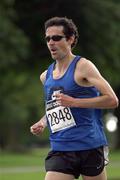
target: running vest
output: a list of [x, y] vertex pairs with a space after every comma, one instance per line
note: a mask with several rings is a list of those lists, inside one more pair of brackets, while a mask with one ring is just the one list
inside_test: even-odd
[[77, 151], [91, 149], [101, 146], [107, 145], [107, 141], [104, 133], [102, 121], [101, 116], [101, 111], [100, 109], [86, 108], [76, 108], [72, 107], [72, 108], [60, 106], [56, 101], [54, 95], [57, 93], [61, 93], [61, 92], [72, 97], [77, 98], [90, 98], [94, 97], [99, 96], [99, 92], [96, 88], [92, 86], [90, 87], [86, 87], [80, 86], [75, 82], [74, 78], [74, 74], [77, 62], [80, 60], [80, 56], [76, 56], [69, 66], [65, 73], [61, 78], [57, 79], [53, 79], [53, 72], [55, 64], [55, 63], [51, 64], [48, 69], [45, 82], [44, 85], [45, 96], [46, 108], [46, 116], [50, 133], [50, 139], [51, 149], [55, 151]]

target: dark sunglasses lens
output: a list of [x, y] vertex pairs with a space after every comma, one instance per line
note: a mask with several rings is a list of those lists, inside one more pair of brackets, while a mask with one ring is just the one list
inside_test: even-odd
[[46, 41], [48, 42], [52, 39], [54, 41], [60, 41], [63, 37], [64, 36], [56, 35], [51, 37], [49, 36], [45, 37]]
[[59, 41], [64, 37], [62, 36], [57, 35], [52, 37], [53, 41]]

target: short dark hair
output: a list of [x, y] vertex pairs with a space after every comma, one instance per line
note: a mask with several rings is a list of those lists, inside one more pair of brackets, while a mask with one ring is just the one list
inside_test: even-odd
[[74, 48], [76, 45], [78, 40], [78, 36], [79, 37], [77, 28], [72, 19], [69, 19], [65, 17], [55, 17], [48, 19], [45, 23], [45, 31], [46, 31], [48, 27], [55, 26], [63, 26], [63, 32], [67, 39], [69, 39], [73, 34], [75, 37], [75, 39], [72, 45], [71, 44], [71, 48]]

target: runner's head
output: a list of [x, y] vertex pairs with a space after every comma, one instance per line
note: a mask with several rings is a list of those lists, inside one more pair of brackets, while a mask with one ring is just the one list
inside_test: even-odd
[[[56, 26], [62, 26], [63, 28], [63, 33], [66, 38], [66, 39], [70, 39], [71, 36], [74, 36], [74, 40], [72, 44], [71, 45], [72, 50], [76, 45], [78, 40], [78, 31], [76, 26], [72, 20], [73, 19], [69, 19], [65, 17], [54, 17], [50, 19], [45, 22], [45, 33], [49, 27]], [[59, 36], [58, 38], [60, 38]]]

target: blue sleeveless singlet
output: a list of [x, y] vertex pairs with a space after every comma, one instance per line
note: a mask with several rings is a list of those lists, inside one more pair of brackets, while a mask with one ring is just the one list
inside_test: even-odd
[[56, 101], [54, 95], [56, 93], [63, 93], [75, 98], [90, 98], [94, 97], [99, 96], [99, 92], [96, 88], [92, 86], [90, 87], [86, 87], [80, 86], [75, 82], [74, 78], [74, 74], [77, 62], [80, 60], [80, 56], [76, 56], [69, 66], [65, 73], [61, 78], [57, 79], [53, 79], [53, 72], [55, 64], [56, 63], [52, 63], [49, 67], [47, 72], [46, 79], [44, 85], [45, 96], [46, 106], [46, 114], [48, 125], [50, 132], [50, 137], [51, 149], [57, 151], [76, 151], [92, 149], [101, 146], [107, 145], [107, 141], [104, 133], [102, 121], [101, 116], [101, 111], [100, 109], [90, 108], [74, 108], [60, 107], [58, 103]]

